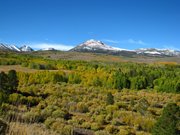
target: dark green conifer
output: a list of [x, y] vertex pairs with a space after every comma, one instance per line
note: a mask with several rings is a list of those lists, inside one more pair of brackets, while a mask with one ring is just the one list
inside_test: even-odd
[[107, 104], [110, 105], [114, 104], [114, 95], [113, 97], [112, 93], [109, 92], [107, 95]]
[[178, 130], [177, 125], [179, 120], [180, 112], [180, 107], [176, 105], [178, 104], [173, 103], [169, 103], [163, 110], [163, 112], [161, 116], [157, 121], [153, 128], [152, 134], [155, 135], [178, 135], [180, 132]]

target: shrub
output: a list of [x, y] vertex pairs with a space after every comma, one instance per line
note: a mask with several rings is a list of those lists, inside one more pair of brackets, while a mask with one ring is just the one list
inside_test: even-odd
[[96, 120], [97, 123], [101, 125], [105, 124], [105, 116], [103, 115], [98, 115], [95, 120]]
[[96, 130], [95, 135], [110, 135], [109, 132], [102, 130], [98, 131], [97, 132]]
[[7, 100], [11, 103], [15, 104], [19, 103], [19, 99], [20, 99], [22, 95], [15, 93], [9, 95], [9, 100]]
[[118, 107], [115, 105], [108, 105], [107, 107], [106, 105], [106, 110], [108, 114], [112, 114], [114, 111], [118, 110]]
[[145, 115], [146, 112], [149, 106], [149, 105], [148, 101], [144, 98], [143, 98], [141, 99], [140, 99], [136, 105], [134, 107], [135, 110], [139, 112], [143, 115]]
[[91, 125], [91, 129], [95, 131], [96, 131], [100, 129], [100, 125], [97, 123], [92, 123]]
[[47, 128], [50, 128], [53, 122], [54, 124], [55, 120], [55, 119], [51, 117], [48, 117], [45, 121], [44, 123]]
[[29, 63], [28, 67], [32, 69], [41, 69], [41, 68], [40, 64], [34, 63]]
[[52, 117], [55, 118], [64, 118], [66, 114], [65, 112], [59, 109], [52, 112]]
[[81, 102], [79, 102], [76, 107], [78, 108], [76, 108], [78, 112], [83, 113], [85, 113], [89, 111], [87, 105], [85, 103]]
[[91, 127], [91, 123], [89, 122], [83, 122], [82, 127], [86, 129], [90, 129]]
[[112, 134], [113, 133], [116, 131], [115, 127], [112, 125], [107, 125], [105, 129], [107, 132]]

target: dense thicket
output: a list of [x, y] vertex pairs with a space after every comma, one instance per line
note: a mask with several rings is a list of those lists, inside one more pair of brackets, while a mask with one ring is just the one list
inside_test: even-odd
[[[69, 63], [65, 62], [66, 63], [59, 63], [60, 68], [56, 67], [61, 71], [51, 72], [53, 71], [44, 71], [33, 73], [18, 73], [20, 84], [39, 84], [51, 82], [55, 83], [60, 82], [67, 82], [73, 84], [81, 84], [85, 86], [92, 86], [110, 88], [120, 90], [125, 88], [130, 89], [134, 89], [139, 90], [143, 89], [154, 90], [154, 89], [160, 92], [167, 92], [180, 93], [180, 68], [177, 66], [167, 67], [169, 66], [154, 66], [143, 64], [125, 63], [109, 65], [104, 65], [100, 64], [98, 65], [94, 64], [77, 62], [75, 67], [69, 66], [74, 64], [70, 62]], [[72, 67], [68, 69], [67, 67]]]

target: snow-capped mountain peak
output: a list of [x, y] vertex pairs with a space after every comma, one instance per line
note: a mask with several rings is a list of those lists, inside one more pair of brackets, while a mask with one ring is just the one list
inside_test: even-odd
[[104, 42], [93, 40], [95, 39], [91, 39], [89, 40], [88, 40], [85, 42], [79, 45], [80, 46], [84, 46], [85, 45], [91, 47], [101, 47], [99, 48], [105, 47], [109, 47], [103, 43]]
[[34, 50], [30, 47], [26, 45], [25, 45], [21, 47], [20, 46], [20, 50], [24, 52], [30, 52]]
[[19, 51], [17, 52], [21, 51], [19, 48], [14, 45], [12, 45], [4, 44], [0, 43], [0, 48], [1, 50], [14, 51]]
[[91, 39], [89, 40], [88, 40], [85, 42], [79, 45], [72, 49], [73, 50], [77, 50], [75, 51], [80, 50], [89, 50], [89, 51], [93, 50], [97, 50], [110, 51], [116, 51], [127, 50], [125, 49], [118, 48], [112, 47], [107, 45], [101, 41], [96, 40], [92, 39]]

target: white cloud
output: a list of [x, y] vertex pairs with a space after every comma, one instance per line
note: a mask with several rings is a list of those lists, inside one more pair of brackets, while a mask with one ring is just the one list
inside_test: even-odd
[[103, 39], [103, 41], [111, 43], [119, 43], [119, 41], [115, 40], [107, 39]]
[[37, 49], [38, 49], [53, 48], [58, 50], [62, 50], [66, 51], [71, 49], [75, 46], [62, 44], [52, 43], [33, 43], [29, 45], [32, 46], [30, 47]]
[[136, 44], [143, 45], [147, 45], [147, 43], [146, 43], [141, 40], [128, 39], [127, 42], [131, 44]]
[[171, 45], [164, 45], [163, 48], [166, 49], [175, 50], [179, 50], [180, 52], [180, 48], [175, 47]]
[[135, 40], [131, 38], [127, 40], [117, 40], [105, 39], [101, 41], [105, 41], [110, 43], [114, 43], [119, 44], [117, 43], [124, 44], [129, 44], [142, 45], [148, 45], [150, 44], [143, 42], [145, 41], [139, 40]]

